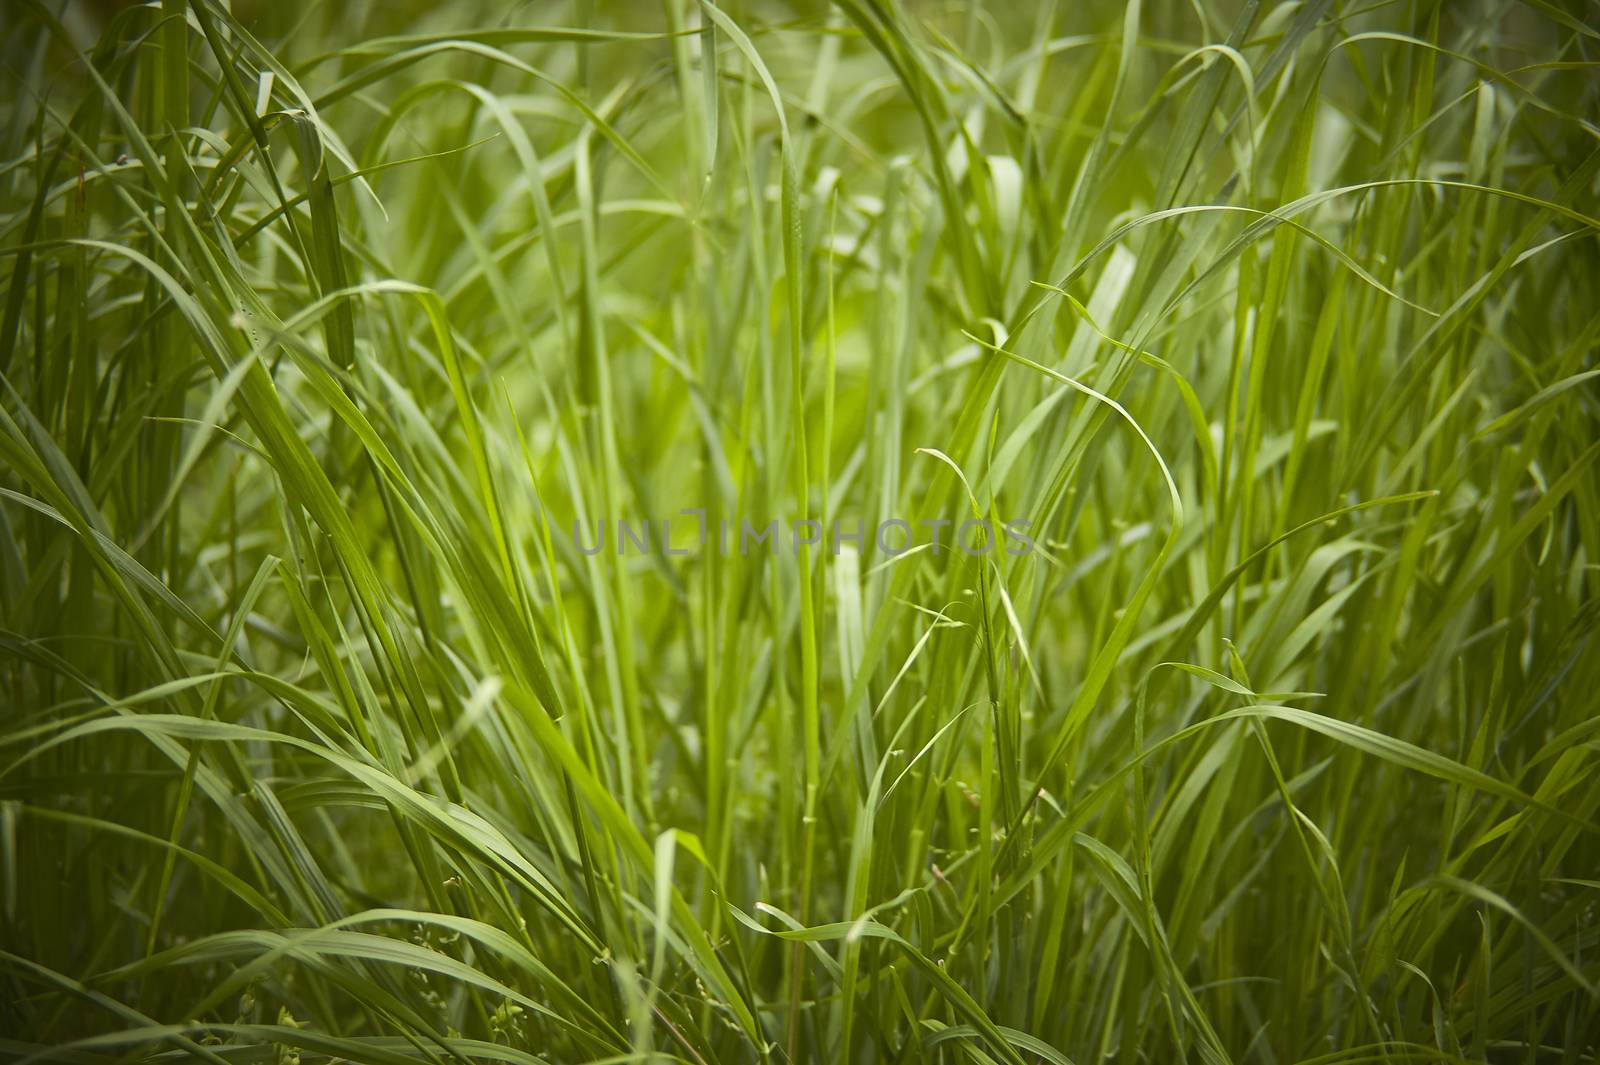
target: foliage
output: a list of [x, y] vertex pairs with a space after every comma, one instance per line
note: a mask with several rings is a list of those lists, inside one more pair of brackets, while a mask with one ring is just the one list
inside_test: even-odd
[[[1600, 569], [1600, 272], [1595, 9], [1565, 0], [1195, 0], [1014, 4], [669, 0], [656, 4], [12, 3], [6, 5], [0, 221], [0, 1054], [10, 1061], [367, 1061], [1593, 1062], [1600, 1043]], [[670, 519], [674, 550], [616, 550], [617, 520]], [[720, 529], [779, 522], [772, 544], [723, 551]], [[877, 523], [901, 518], [918, 543], [902, 554], [877, 542]], [[1001, 550], [1002, 522], [1026, 522], [1034, 550]], [[981, 519], [996, 537], [975, 554], [952, 539]]]

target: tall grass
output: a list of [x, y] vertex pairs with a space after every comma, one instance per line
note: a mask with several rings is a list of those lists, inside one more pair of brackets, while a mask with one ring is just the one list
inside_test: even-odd
[[[9, 1061], [410, 1062], [1593, 1062], [1600, 1047], [1600, 258], [1600, 21], [1570, 0], [821, 4], [743, 0], [546, 4], [10, 1], [4, 11], [0, 233], [0, 1056]], [[1025, 522], [1034, 550], [952, 548], [964, 521]], [[653, 550], [618, 549], [618, 522], [652, 519]], [[744, 522], [778, 540], [739, 551]]]

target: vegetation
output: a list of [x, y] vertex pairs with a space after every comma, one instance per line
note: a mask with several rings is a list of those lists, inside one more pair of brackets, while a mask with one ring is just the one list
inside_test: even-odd
[[1174, 0], [1017, 3], [729, 0], [549, 4], [8, 0], [0, 107], [0, 1056], [8, 1061], [407, 1062], [1594, 1062], [1600, 1049], [1600, 127], [1600, 21], [1578, 0]]

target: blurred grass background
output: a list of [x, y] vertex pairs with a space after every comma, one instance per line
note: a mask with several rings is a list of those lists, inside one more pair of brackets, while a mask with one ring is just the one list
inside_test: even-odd
[[[1582, 2], [723, 3], [12, 3], [0, 52], [0, 909], [0, 1055], [11, 1061], [424, 1061], [1593, 1062], [1600, 1041], [1600, 752], [1597, 175], [1596, 11]], [[572, 525], [676, 516], [690, 506], [711, 522], [864, 524], [866, 544], [681, 556], [579, 552]], [[1033, 553], [932, 551], [923, 521], [1028, 520]], [[922, 549], [889, 558], [870, 535], [888, 517], [916, 523]]]

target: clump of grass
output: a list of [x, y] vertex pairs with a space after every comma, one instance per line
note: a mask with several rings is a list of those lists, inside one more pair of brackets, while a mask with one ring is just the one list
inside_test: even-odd
[[[0, 909], [0, 1055], [11, 1061], [366, 1061], [1591, 1062], [1600, 1036], [1600, 653], [1600, 441], [1596, 26], [1584, 5], [1537, 2], [802, 3], [273, 5], [165, 0], [138, 6], [20, 3], [7, 7], [0, 190]], [[1023, 529], [1033, 550], [952, 548], [964, 522]], [[617, 550], [618, 520], [644, 520], [685, 554]], [[773, 522], [778, 543], [728, 551], [719, 530]], [[902, 519], [919, 547], [899, 554], [873, 533]]]

